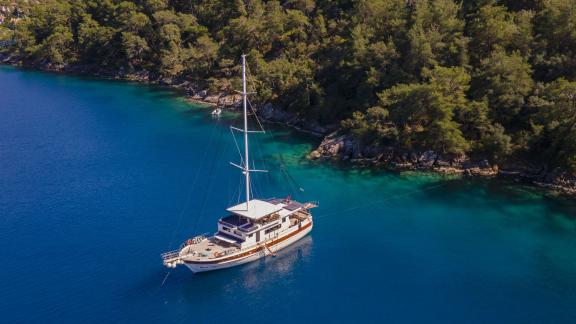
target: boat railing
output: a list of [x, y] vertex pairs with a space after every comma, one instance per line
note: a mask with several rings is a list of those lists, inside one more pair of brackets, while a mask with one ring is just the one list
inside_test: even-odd
[[231, 223], [221, 219], [221, 220], [218, 221], [223, 225], [226, 226], [233, 228], [237, 226], [237, 225]]
[[228, 249], [224, 251], [223, 252], [224, 255], [228, 255], [232, 254], [236, 252], [236, 249]]
[[180, 253], [180, 251], [178, 250], [175, 250], [167, 252], [161, 254], [161, 257], [164, 262], [167, 262], [178, 258]]
[[199, 235], [189, 239], [184, 242], [180, 247], [180, 249], [181, 249], [189, 245], [192, 245], [197, 244], [208, 238], [207, 237], [208, 233], [204, 233], [204, 234]]
[[[161, 254], [161, 256], [162, 260], [166, 262], [169, 261], [174, 260], [180, 257], [181, 252], [184, 247], [191, 245], [197, 244], [201, 242], [207, 238], [208, 233], [204, 233], [204, 234], [199, 235], [187, 240], [182, 244], [178, 250], [169, 251]], [[191, 249], [187, 249], [189, 250], [183, 255], [187, 255], [195, 252]]]
[[176, 259], [181, 257], [191, 255], [189, 254], [195, 255], [197, 252], [194, 250], [189, 248], [186, 252], [182, 254], [182, 249], [187, 246], [190, 245], [196, 244], [200, 242], [205, 239], [207, 237], [203, 235], [199, 235], [189, 240], [190, 241], [191, 240], [196, 243], [186, 244], [186, 243], [182, 245], [182, 246], [179, 250], [175, 250], [167, 252], [161, 254], [161, 258], [165, 261], [168, 261]]
[[[176, 250], [167, 252], [161, 254], [161, 258], [163, 259], [164, 263], [169, 263], [173, 262], [178, 259], [189, 255], [199, 253], [189, 248], [184, 254], [181, 253], [182, 247], [180, 250]], [[224, 250], [218, 257], [253, 250], [255, 246], [249, 246], [241, 249], [231, 248]], [[279, 233], [276, 233], [272, 236], [267, 238], [263, 241], [256, 245], [268, 249], [267, 245], [270, 243], [275, 241], [279, 237]], [[195, 237], [189, 240], [195, 241], [198, 243], [206, 238], [206, 233]], [[184, 245], [183, 247], [188, 246]], [[199, 254], [202, 255], [202, 253]]]

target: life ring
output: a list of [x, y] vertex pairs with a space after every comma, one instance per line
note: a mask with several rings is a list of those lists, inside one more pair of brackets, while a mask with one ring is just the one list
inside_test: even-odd
[[193, 240], [192, 239], [188, 239], [186, 242], [186, 245], [192, 245], [193, 244]]

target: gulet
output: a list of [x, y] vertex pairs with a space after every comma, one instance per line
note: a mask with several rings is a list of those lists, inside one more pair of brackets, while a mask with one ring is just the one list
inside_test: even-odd
[[278, 251], [294, 243], [307, 235], [313, 229], [313, 218], [310, 212], [311, 208], [317, 207], [317, 204], [312, 202], [302, 203], [293, 200], [289, 197], [284, 199], [254, 199], [251, 195], [250, 173], [255, 172], [265, 172], [265, 170], [250, 169], [249, 148], [249, 133], [255, 133], [248, 128], [246, 73], [246, 56], [242, 54], [242, 74], [243, 88], [241, 93], [243, 102], [243, 129], [236, 128], [231, 126], [232, 131], [243, 133], [244, 141], [244, 156], [240, 164], [230, 163], [240, 169], [244, 176], [245, 188], [245, 201], [237, 205], [227, 208], [228, 215], [219, 219], [217, 232], [210, 236], [199, 235], [185, 241], [178, 250], [167, 252], [161, 255], [165, 267], [174, 268], [179, 265], [184, 265], [196, 273], [232, 267], [260, 259], [268, 255], [273, 255]]

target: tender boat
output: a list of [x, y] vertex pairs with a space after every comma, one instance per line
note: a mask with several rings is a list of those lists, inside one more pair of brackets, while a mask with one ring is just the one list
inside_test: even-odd
[[221, 115], [222, 111], [222, 109], [221, 108], [217, 108], [215, 109], [211, 112], [212, 117], [213, 116], [218, 117]]
[[246, 77], [246, 56], [242, 54], [243, 104], [244, 125], [243, 129], [231, 127], [232, 131], [238, 131], [244, 134], [244, 156], [240, 165], [231, 163], [243, 172], [245, 179], [245, 197], [246, 201], [234, 206], [227, 208], [228, 215], [219, 219], [217, 232], [211, 236], [199, 235], [185, 241], [178, 250], [167, 252], [161, 255], [164, 265], [170, 268], [174, 268], [179, 265], [184, 265], [195, 273], [227, 268], [253, 261], [269, 255], [273, 255], [278, 251], [294, 243], [307, 235], [313, 229], [313, 220], [310, 209], [318, 206], [313, 202], [302, 203], [292, 200], [290, 196], [283, 199], [252, 199], [250, 189], [250, 173], [266, 171], [250, 169], [248, 134], [256, 131], [248, 131], [248, 125]]

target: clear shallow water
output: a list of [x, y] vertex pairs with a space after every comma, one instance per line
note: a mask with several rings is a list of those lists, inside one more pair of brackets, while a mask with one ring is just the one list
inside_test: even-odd
[[[257, 165], [274, 171], [258, 177], [255, 192], [265, 196], [293, 194], [298, 199], [320, 201], [321, 207], [315, 210], [316, 226], [312, 235], [273, 258], [214, 273], [193, 275], [185, 269], [173, 270], [161, 287], [167, 271], [163, 268], [158, 254], [174, 247], [194, 233], [213, 231], [225, 207], [237, 200], [240, 176], [227, 163], [236, 159], [235, 147], [227, 127], [234, 116], [218, 121], [210, 118], [208, 111], [185, 103], [170, 91], [138, 85], [0, 68], [0, 311], [2, 322], [97, 323], [106, 321], [188, 323], [350, 322], [527, 323], [575, 323], [576, 313], [576, 203], [547, 196], [538, 191], [494, 181], [471, 181], [418, 174], [403, 175], [347, 169], [305, 161], [304, 154], [316, 140], [279, 128], [260, 137], [254, 148]], [[288, 182], [280, 168], [285, 167], [304, 192]]]

